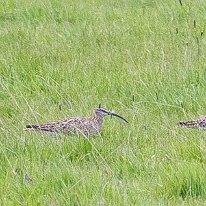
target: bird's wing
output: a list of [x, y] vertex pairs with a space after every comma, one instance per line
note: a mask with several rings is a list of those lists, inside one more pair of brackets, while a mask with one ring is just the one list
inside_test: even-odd
[[195, 120], [186, 121], [182, 121], [178, 123], [179, 126], [184, 127], [195, 128], [199, 127], [203, 128], [201, 127], [206, 127], [206, 116], [201, 116], [201, 117]]
[[42, 131], [54, 133], [57, 132], [76, 132], [76, 130], [80, 129], [86, 120], [88, 118], [84, 118], [76, 117], [75, 118], [71, 118], [58, 121], [51, 122], [49, 123], [37, 125], [27, 125], [25, 130], [30, 131]]

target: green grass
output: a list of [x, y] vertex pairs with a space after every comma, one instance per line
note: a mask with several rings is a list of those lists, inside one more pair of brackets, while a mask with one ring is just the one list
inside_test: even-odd
[[[93, 1], [40, 0], [34, 1], [18, 0], [3, 0], [0, 6], [0, 172], [0, 205], [96, 205], [100, 206], [113, 205], [206, 205], [206, 135], [205, 131], [179, 128], [175, 124], [181, 120], [191, 119], [206, 113], [205, 95], [206, 87], [206, 33], [205, 14], [206, 4], [204, 0], [196, 0], [180, 1], [137, 0]], [[87, 140], [80, 137], [64, 136], [57, 138], [35, 133], [31, 134], [22, 131], [27, 123], [42, 123], [67, 117], [92, 115], [99, 102], [109, 109], [113, 109], [130, 121], [127, 125], [115, 119], [105, 118], [104, 130], [101, 136]], [[24, 176], [31, 176], [32, 182]]]

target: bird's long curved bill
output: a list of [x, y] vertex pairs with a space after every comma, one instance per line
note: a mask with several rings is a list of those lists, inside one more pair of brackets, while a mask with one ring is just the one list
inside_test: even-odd
[[115, 113], [111, 112], [111, 116], [115, 116], [121, 119], [127, 123], [129, 122], [126, 120], [126, 119], [119, 115]]

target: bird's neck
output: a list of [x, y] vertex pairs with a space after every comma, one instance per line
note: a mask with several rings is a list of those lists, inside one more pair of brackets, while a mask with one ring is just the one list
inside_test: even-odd
[[103, 119], [104, 117], [100, 115], [95, 114], [93, 118], [98, 124], [102, 124], [103, 123]]

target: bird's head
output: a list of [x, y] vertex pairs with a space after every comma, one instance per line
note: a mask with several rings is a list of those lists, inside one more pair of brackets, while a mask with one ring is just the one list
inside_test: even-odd
[[101, 107], [101, 103], [99, 106], [95, 111], [96, 116], [101, 117], [103, 117], [109, 115], [112, 117], [113, 116], [117, 117], [121, 119], [127, 123], [129, 122], [126, 120], [126, 119], [119, 115], [111, 111], [107, 111], [105, 108]]

